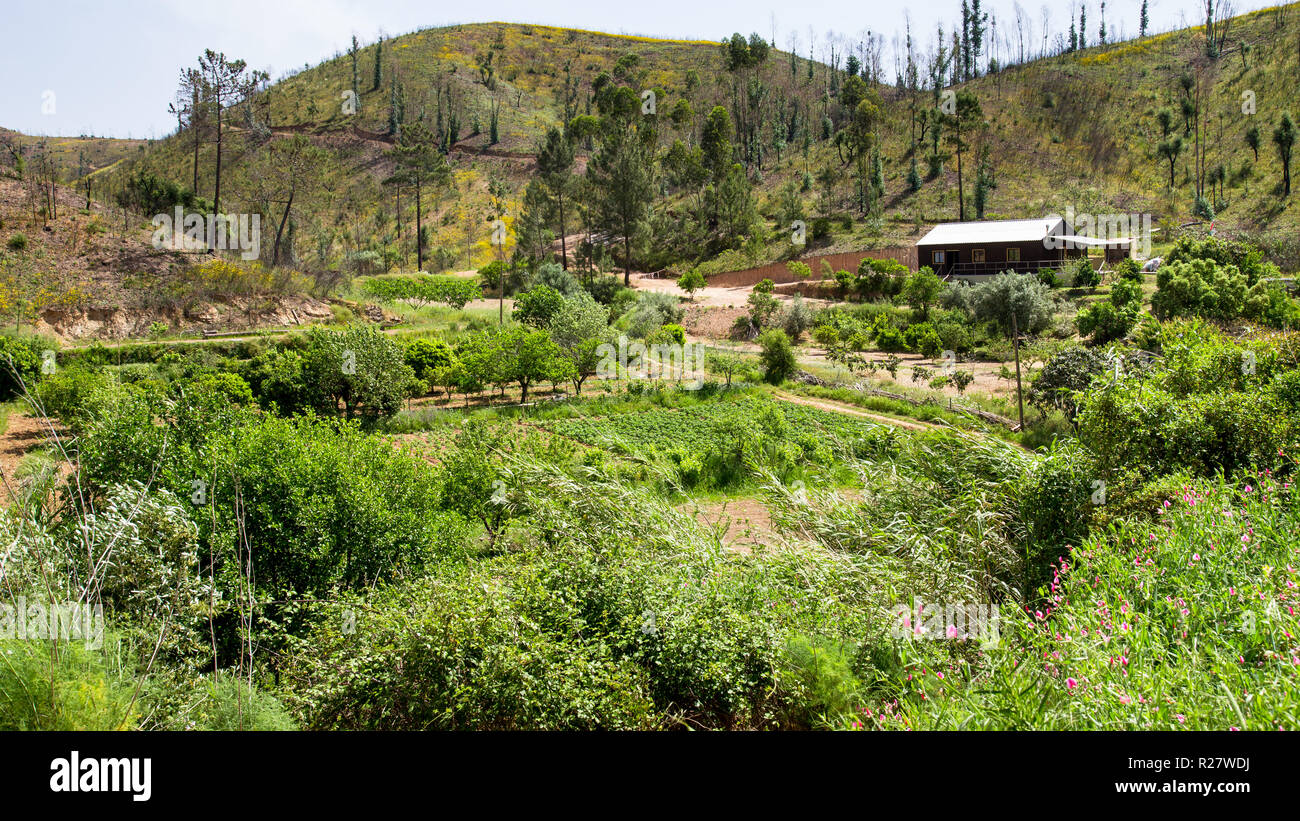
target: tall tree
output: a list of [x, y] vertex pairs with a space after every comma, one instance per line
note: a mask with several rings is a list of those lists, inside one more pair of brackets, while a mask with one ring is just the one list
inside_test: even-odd
[[359, 101], [359, 70], [358, 66], [359, 44], [357, 36], [353, 34], [348, 52], [351, 64], [351, 89], [354, 100]]
[[632, 245], [637, 233], [644, 225], [654, 193], [652, 172], [655, 137], [652, 117], [640, 115], [640, 101], [631, 88], [619, 87], [602, 93], [599, 104], [603, 114], [600, 146], [590, 161], [587, 174], [595, 195], [595, 216], [597, 225], [622, 241], [624, 253], [624, 284], [630, 287], [630, 270], [633, 260]]
[[247, 96], [250, 87], [258, 81], [245, 73], [247, 68], [245, 61], [228, 59], [224, 54], [208, 49], [199, 60], [199, 70], [206, 86], [215, 120], [215, 161], [213, 207], [214, 213], [220, 213], [221, 176], [224, 134], [223, 123], [223, 111], [231, 100], [240, 100]]
[[1245, 132], [1245, 140], [1248, 147], [1252, 150], [1255, 162], [1258, 162], [1258, 153], [1261, 142], [1261, 133], [1258, 125], [1253, 125]]
[[1277, 148], [1283, 171], [1283, 196], [1289, 196], [1291, 189], [1290, 162], [1297, 135], [1297, 127], [1290, 112], [1283, 112], [1279, 124], [1272, 134], [1273, 142]]
[[191, 141], [192, 155], [192, 190], [198, 194], [199, 159], [200, 146], [204, 139], [204, 133], [207, 116], [207, 91], [203, 73], [198, 69], [190, 68], [182, 70], [175, 100], [169, 107], [169, 111], [177, 116], [179, 130], [188, 130]]
[[[277, 224], [272, 257], [273, 265], [278, 266], [281, 261], [282, 241], [286, 228], [290, 224], [295, 203], [299, 203], [308, 193], [320, 165], [326, 160], [327, 153], [314, 145], [305, 135], [297, 134], [289, 138], [272, 141], [265, 155], [266, 161], [265, 168], [259, 177], [270, 182], [273, 187], [270, 200], [284, 207]], [[292, 260], [293, 252], [291, 247], [288, 254]]]
[[410, 189], [414, 195], [416, 207], [416, 231], [417, 269], [423, 272], [423, 252], [424, 240], [422, 203], [426, 190], [443, 188], [450, 182], [451, 174], [443, 155], [438, 151], [435, 137], [423, 123], [417, 121], [403, 127], [401, 136], [389, 155], [395, 163], [394, 172], [384, 183]]
[[574, 149], [573, 144], [566, 134], [559, 129], [553, 127], [548, 130], [538, 152], [537, 163], [538, 173], [555, 206], [559, 237], [561, 241], [561, 261], [563, 269], [568, 270], [566, 204], [573, 185]]
[[1169, 187], [1174, 188], [1174, 183], [1175, 162], [1184, 149], [1184, 138], [1180, 135], [1175, 135], [1157, 144], [1157, 154], [1169, 162]]
[[1142, 0], [1140, 11], [1139, 24], [1139, 37], [1145, 37], [1149, 23], [1148, 4], [1148, 0]]
[[962, 155], [968, 144], [965, 138], [981, 124], [983, 115], [978, 99], [973, 93], [963, 90], [956, 93], [954, 114], [944, 116], [945, 124], [948, 128], [948, 137], [956, 154], [957, 158], [959, 205], [959, 219], [965, 221]]

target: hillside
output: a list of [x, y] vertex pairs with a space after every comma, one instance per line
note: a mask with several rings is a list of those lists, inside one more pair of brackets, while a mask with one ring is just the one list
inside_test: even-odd
[[141, 153], [149, 141], [140, 139], [126, 139], [83, 136], [77, 137], [50, 137], [29, 135], [0, 127], [0, 154], [5, 165], [11, 165], [18, 151], [29, 156], [45, 152], [50, 158], [62, 179], [70, 181], [79, 179], [84, 175], [109, 168], [121, 160]]
[[[359, 97], [356, 115], [343, 114], [344, 93], [352, 83], [352, 60], [346, 53], [269, 86], [228, 117], [223, 177], [227, 203], [251, 210], [272, 210], [257, 182], [265, 145], [304, 133], [331, 158], [314, 170], [313, 201], [299, 212], [298, 257], [307, 265], [331, 265], [356, 249], [398, 246], [411, 265], [413, 206], [395, 200], [380, 184], [390, 173], [388, 121], [395, 104], [406, 118], [457, 130], [448, 155], [454, 174], [450, 188], [429, 202], [440, 268], [473, 268], [492, 256], [485, 220], [503, 208], [508, 225], [517, 217], [538, 141], [547, 128], [590, 110], [594, 82], [604, 73], [634, 88], [656, 88], [661, 113], [686, 100], [692, 115], [679, 125], [664, 121], [658, 137], [661, 157], [675, 138], [696, 144], [706, 114], [716, 103], [729, 107], [737, 124], [747, 114], [734, 99], [733, 79], [716, 43], [654, 40], [497, 22], [416, 32], [361, 48], [356, 57]], [[1236, 17], [1220, 59], [1205, 59], [1201, 29], [1190, 29], [1028, 62], [955, 87], [979, 98], [984, 122], [963, 157], [966, 206], [971, 210], [973, 168], [985, 146], [996, 186], [989, 191], [985, 217], [1014, 217], [1072, 208], [1079, 213], [1151, 212], [1166, 229], [1194, 218], [1192, 138], [1176, 163], [1175, 189], [1167, 190], [1168, 165], [1157, 156], [1157, 109], [1179, 110], [1182, 75], [1197, 76], [1206, 101], [1201, 108], [1206, 170], [1223, 165], [1225, 180], [1213, 199], [1217, 226], [1269, 237], [1288, 236], [1300, 222], [1300, 208], [1277, 194], [1280, 165], [1269, 137], [1281, 110], [1294, 106], [1288, 79], [1297, 76], [1300, 9], [1295, 4]], [[797, 185], [807, 214], [850, 211], [853, 180], [838, 148], [818, 130], [826, 116], [842, 134], [846, 114], [830, 95], [847, 74], [773, 49], [752, 76], [762, 84], [760, 158], [747, 164], [765, 216], [777, 218], [782, 186]], [[911, 112], [930, 109], [938, 93], [881, 85], [883, 115], [878, 134], [885, 193], [878, 214], [827, 240], [834, 247], [849, 248], [909, 240], [925, 224], [957, 218], [957, 174], [950, 147], [941, 144], [942, 170], [909, 195]], [[192, 141], [185, 132], [147, 146], [138, 163], [186, 186], [195, 180]], [[214, 145], [205, 141], [198, 152], [197, 194], [211, 197]], [[794, 122], [795, 138], [777, 148], [771, 119]], [[1249, 124], [1260, 125], [1263, 143], [1256, 162], [1243, 136]], [[825, 169], [836, 179], [827, 198], [811, 180]], [[1255, 119], [1240, 113], [1245, 89], [1255, 93]], [[493, 107], [498, 109], [497, 144], [489, 139]], [[377, 50], [381, 53], [379, 83], [373, 77]], [[923, 178], [928, 170], [924, 154], [916, 161]], [[758, 256], [780, 253], [780, 243]]]
[[5, 250], [0, 253], [0, 319], [10, 330], [29, 330], [69, 340], [137, 338], [157, 334], [159, 324], [169, 333], [204, 330], [221, 331], [271, 325], [294, 325], [331, 318], [330, 306], [309, 294], [313, 286], [297, 277], [272, 277], [258, 269], [244, 271], [202, 254], [153, 247], [151, 227], [141, 225], [120, 210], [93, 201], [88, 209], [81, 193], [65, 186], [57, 190], [57, 217], [32, 220], [29, 188], [13, 180], [0, 178], [0, 234]]

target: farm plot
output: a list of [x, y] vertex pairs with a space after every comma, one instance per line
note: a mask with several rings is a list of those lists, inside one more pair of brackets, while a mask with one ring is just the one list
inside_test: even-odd
[[870, 421], [753, 396], [744, 396], [678, 409], [656, 409], [638, 413], [559, 420], [544, 423], [551, 431], [620, 455], [641, 454], [650, 458], [667, 457], [678, 463], [730, 457], [739, 460], [756, 455], [777, 456], [782, 463], [831, 464], [837, 455], [858, 456], [881, 453], [891, 444], [896, 433], [884, 426]]

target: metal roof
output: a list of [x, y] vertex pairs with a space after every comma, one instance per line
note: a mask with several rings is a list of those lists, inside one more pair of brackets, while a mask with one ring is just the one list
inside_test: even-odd
[[953, 245], [986, 243], [1041, 242], [1048, 236], [1064, 230], [1063, 217], [1014, 220], [945, 223], [935, 226], [916, 245]]
[[1074, 246], [1105, 247], [1110, 248], [1132, 246], [1137, 240], [1132, 237], [1099, 238], [1073, 235], [1062, 235], [1056, 238], [1064, 243], [1064, 247], [1070, 247], [1071, 242]]

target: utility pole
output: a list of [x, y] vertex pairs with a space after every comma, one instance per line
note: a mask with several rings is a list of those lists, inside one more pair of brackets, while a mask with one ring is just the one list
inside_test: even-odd
[[1023, 433], [1024, 426], [1023, 397], [1021, 379], [1021, 370], [1019, 354], [1019, 348], [1018, 323], [1015, 311], [1013, 309], [1012, 314], [1013, 338], [1013, 347], [1015, 360], [1019, 422], [1019, 431]]

